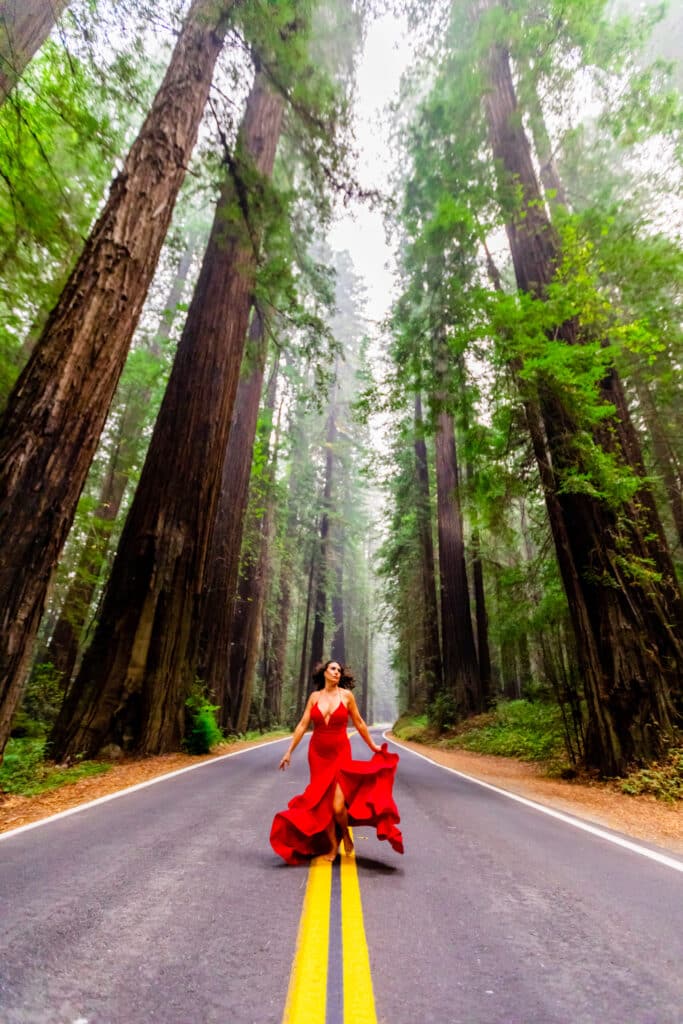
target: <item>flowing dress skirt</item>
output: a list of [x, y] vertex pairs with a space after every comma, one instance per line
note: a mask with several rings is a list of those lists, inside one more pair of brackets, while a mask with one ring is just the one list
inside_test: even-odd
[[307, 863], [310, 858], [330, 851], [329, 827], [334, 818], [333, 803], [337, 783], [343, 792], [351, 825], [370, 825], [374, 827], [380, 840], [387, 840], [397, 852], [403, 853], [403, 840], [398, 825], [400, 819], [392, 793], [394, 779], [399, 756], [388, 751], [387, 744], [367, 762], [351, 760], [351, 748], [347, 733], [348, 711], [342, 702], [326, 722], [316, 703], [312, 710], [313, 732], [309, 746], [310, 782], [304, 792], [291, 800], [287, 809], [275, 815], [270, 836], [271, 846], [286, 862], [293, 865]]

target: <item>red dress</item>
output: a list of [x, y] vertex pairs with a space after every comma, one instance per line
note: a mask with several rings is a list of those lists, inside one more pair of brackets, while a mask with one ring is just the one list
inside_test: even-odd
[[287, 809], [275, 815], [270, 836], [271, 846], [286, 862], [293, 865], [306, 863], [311, 857], [329, 852], [330, 843], [327, 831], [333, 818], [333, 802], [336, 785], [340, 784], [348, 810], [349, 824], [354, 825], [373, 825], [380, 840], [388, 840], [396, 852], [403, 853], [402, 835], [397, 826], [400, 818], [391, 792], [399, 756], [388, 751], [387, 744], [367, 762], [351, 760], [351, 748], [347, 733], [348, 710], [342, 701], [331, 715], [327, 723], [316, 703], [311, 710], [313, 730], [308, 753], [311, 779], [305, 791], [291, 800]]

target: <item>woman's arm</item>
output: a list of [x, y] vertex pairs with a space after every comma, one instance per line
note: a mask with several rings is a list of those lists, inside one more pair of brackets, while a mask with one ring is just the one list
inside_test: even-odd
[[295, 729], [288, 749], [280, 762], [279, 767], [283, 771], [290, 763], [292, 753], [303, 737], [309, 725], [311, 710], [315, 702], [314, 699], [315, 694], [311, 694], [306, 705], [304, 712], [301, 719]]
[[380, 753], [382, 748], [374, 742], [370, 734], [367, 726], [360, 714], [353, 694], [349, 692], [349, 698], [347, 703], [347, 707], [354, 725], [359, 734], [374, 753]]

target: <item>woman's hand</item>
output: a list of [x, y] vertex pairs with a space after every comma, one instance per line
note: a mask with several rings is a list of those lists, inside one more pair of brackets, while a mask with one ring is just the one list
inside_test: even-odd
[[372, 749], [373, 753], [382, 753], [382, 747], [377, 745], [373, 743]]
[[280, 761], [279, 766], [279, 770], [284, 770], [290, 765], [291, 757], [290, 753], [288, 751]]

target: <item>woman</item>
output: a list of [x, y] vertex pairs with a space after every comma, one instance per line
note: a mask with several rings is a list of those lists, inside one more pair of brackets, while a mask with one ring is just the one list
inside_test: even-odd
[[[310, 783], [304, 792], [289, 802], [288, 809], [275, 815], [270, 837], [272, 848], [290, 864], [303, 864], [312, 856], [321, 855], [333, 862], [337, 854], [340, 838], [348, 855], [354, 849], [348, 825], [374, 825], [380, 839], [387, 839], [397, 852], [403, 853], [402, 837], [397, 825], [400, 820], [391, 792], [399, 755], [389, 753], [386, 744], [381, 747], [375, 744], [358, 710], [356, 702], [348, 687], [354, 682], [337, 661], [328, 661], [313, 677], [317, 689], [310, 695], [303, 715], [295, 730], [288, 749], [278, 765], [282, 771], [289, 766], [292, 754], [312, 721], [313, 733], [309, 746]], [[370, 761], [353, 761], [347, 731], [348, 718], [375, 755]]]

